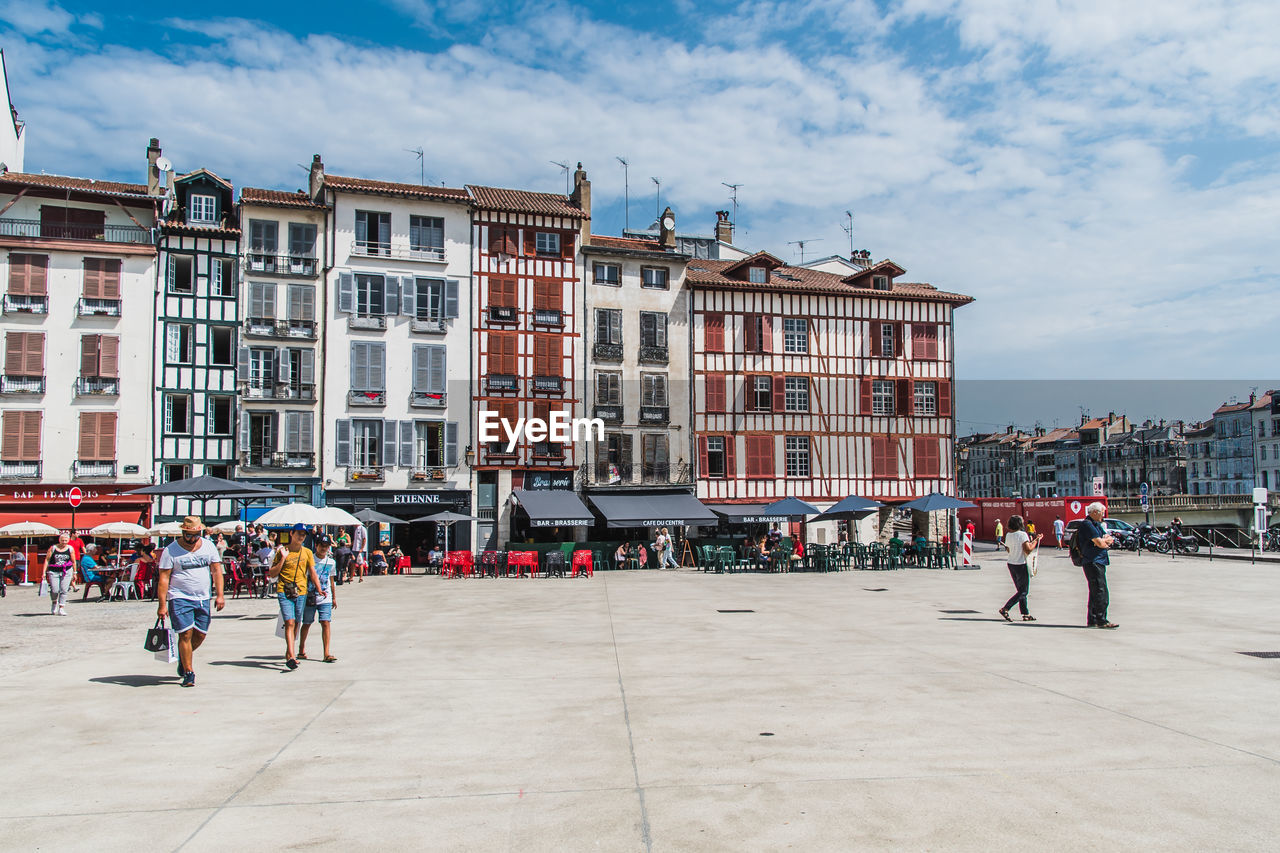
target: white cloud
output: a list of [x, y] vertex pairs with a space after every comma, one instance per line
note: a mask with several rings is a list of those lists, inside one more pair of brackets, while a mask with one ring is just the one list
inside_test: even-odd
[[47, 34], [56, 35], [68, 32], [76, 18], [56, 4], [47, 0], [3, 0], [0, 4], [0, 21], [13, 30], [24, 35], [34, 35]]

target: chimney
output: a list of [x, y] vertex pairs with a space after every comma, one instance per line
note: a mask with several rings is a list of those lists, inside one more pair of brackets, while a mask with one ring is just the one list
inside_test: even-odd
[[1006, 434], [1011, 435], [1014, 433], [1014, 429], [1013, 425], [1008, 425], [1006, 429]]
[[314, 202], [320, 203], [324, 182], [324, 165], [321, 158], [321, 154], [313, 154], [313, 160], [310, 167], [309, 174], [309, 195]]
[[1251, 391], [1249, 398], [1249, 404], [1252, 405], [1256, 400], [1256, 393]]
[[[665, 249], [674, 249], [676, 245], [674, 226], [674, 215], [669, 205], [663, 212], [659, 219], [659, 243]], [[671, 227], [667, 227], [667, 223], [671, 223]]]
[[581, 223], [581, 230], [580, 245], [584, 246], [589, 243], [591, 226], [590, 220], [591, 216], [591, 186], [581, 162], [578, 162], [573, 177], [573, 190], [569, 200], [581, 209], [585, 216]]
[[869, 250], [862, 249], [851, 252], [850, 259], [850, 263], [854, 266], [860, 269], [869, 269], [872, 265], [871, 257]]
[[160, 186], [160, 172], [156, 164], [161, 156], [161, 149], [157, 138], [151, 138], [146, 152], [147, 157], [146, 183], [148, 196], [155, 197], [162, 195], [162, 190]]
[[716, 211], [717, 220], [715, 230], [716, 241], [732, 244], [734, 225], [729, 219], [729, 211]]

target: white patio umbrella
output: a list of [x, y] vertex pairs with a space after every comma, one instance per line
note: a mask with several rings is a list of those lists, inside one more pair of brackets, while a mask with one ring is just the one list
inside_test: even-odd
[[235, 533], [237, 525], [243, 525], [244, 523], [237, 519], [230, 519], [217, 523], [208, 527], [208, 530], [226, 535], [231, 535]]
[[[58, 529], [44, 523], [27, 520], [27, 521], [16, 522], [0, 527], [0, 538], [22, 538], [24, 542], [23, 555], [29, 554], [29, 539], [33, 537], [50, 536], [56, 536], [60, 533]], [[28, 578], [30, 570], [30, 562], [28, 562]]]
[[175, 537], [181, 535], [181, 522], [177, 521], [172, 521], [156, 524], [148, 529], [147, 533], [152, 536], [166, 536]]
[[348, 512], [332, 505], [318, 509], [321, 519], [320, 524], [330, 526], [363, 526], [365, 522]]
[[300, 523], [307, 525], [321, 525], [326, 523], [322, 517], [320, 509], [312, 505], [304, 503], [292, 503], [271, 509], [256, 519], [256, 523], [260, 523], [265, 527], [273, 527], [277, 528], [290, 527], [295, 524]]
[[118, 561], [121, 550], [121, 546], [123, 538], [142, 538], [150, 535], [149, 529], [140, 525], [124, 521], [114, 521], [101, 524], [89, 530], [90, 535], [117, 539], [116, 555]]

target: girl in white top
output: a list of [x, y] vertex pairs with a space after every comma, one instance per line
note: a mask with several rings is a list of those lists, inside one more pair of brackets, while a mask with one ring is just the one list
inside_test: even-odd
[[1027, 562], [1028, 557], [1038, 546], [1042, 537], [1039, 533], [1031, 538], [1024, 529], [1022, 516], [1014, 515], [1009, 520], [1008, 528], [1003, 540], [1003, 545], [1009, 552], [1007, 565], [1017, 591], [998, 612], [1007, 621], [1012, 621], [1008, 612], [1017, 602], [1023, 621], [1037, 621], [1029, 613], [1027, 600], [1030, 577]]

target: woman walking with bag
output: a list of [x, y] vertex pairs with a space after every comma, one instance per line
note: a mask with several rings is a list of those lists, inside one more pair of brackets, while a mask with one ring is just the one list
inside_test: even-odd
[[1007, 621], [1013, 621], [1008, 612], [1016, 602], [1019, 607], [1023, 621], [1037, 621], [1029, 613], [1027, 602], [1030, 576], [1028, 564], [1028, 558], [1037, 548], [1042, 537], [1039, 533], [1032, 539], [1023, 529], [1023, 520], [1021, 516], [1015, 515], [1009, 519], [1008, 531], [1004, 538], [1004, 546], [1009, 552], [1007, 565], [1016, 588], [1014, 596], [1009, 599], [999, 613]]
[[65, 606], [67, 595], [74, 578], [74, 569], [76, 564], [75, 551], [69, 546], [70, 536], [66, 532], [59, 535], [58, 544], [49, 548], [46, 554], [46, 580], [51, 600], [51, 608], [50, 615], [66, 616]]
[[333, 576], [336, 570], [336, 562], [330, 554], [330, 543], [327, 537], [320, 537], [317, 542], [315, 551], [316, 567], [315, 571], [319, 582], [312, 593], [308, 594], [303, 623], [301, 627], [297, 658], [301, 660], [306, 660], [305, 646], [311, 625], [318, 616], [321, 628], [323, 647], [323, 661], [327, 663], [336, 662], [336, 658], [331, 653], [331, 628], [332, 612], [336, 605], [336, 596], [333, 584]]
[[317, 591], [318, 601], [326, 601], [324, 588], [320, 585], [316, 570], [314, 553], [303, 546], [307, 531], [305, 524], [297, 523], [291, 528], [288, 546], [277, 551], [268, 573], [268, 579], [275, 579], [277, 596], [284, 625], [286, 652], [286, 665], [291, 671], [298, 667], [294, 652], [296, 631], [304, 616], [309, 582]]

